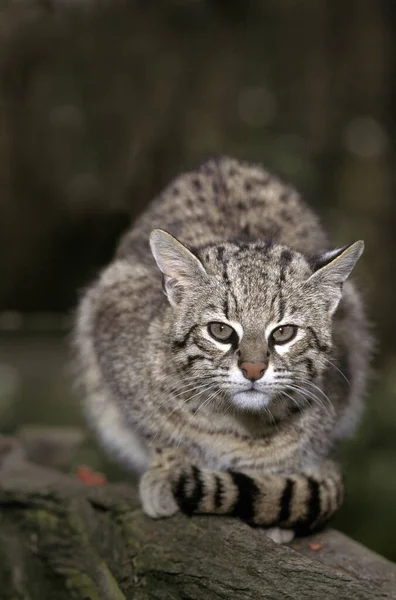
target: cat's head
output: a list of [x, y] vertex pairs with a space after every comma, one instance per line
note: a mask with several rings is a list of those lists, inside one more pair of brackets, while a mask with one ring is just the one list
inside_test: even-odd
[[249, 243], [229, 242], [206, 247], [192, 251], [168, 233], [157, 229], [152, 232], [150, 242], [153, 255], [163, 275], [164, 290], [173, 309], [172, 345], [173, 357], [179, 367], [181, 381], [204, 386], [207, 392], [213, 390], [213, 402], [224, 400], [243, 410], [263, 410], [281, 396], [283, 401], [291, 405], [311, 400], [323, 401], [315, 383], [327, 367], [332, 345], [332, 318], [341, 299], [343, 285], [363, 251], [364, 245], [361, 240], [349, 246], [309, 258], [284, 246], [269, 244], [260, 241]]

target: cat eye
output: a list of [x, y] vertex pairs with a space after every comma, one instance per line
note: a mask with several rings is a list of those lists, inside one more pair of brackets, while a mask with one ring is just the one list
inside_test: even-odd
[[296, 336], [298, 328], [294, 325], [285, 325], [279, 327], [272, 331], [270, 338], [273, 343], [279, 345], [284, 344], [292, 340]]
[[212, 322], [208, 324], [208, 331], [211, 336], [216, 340], [222, 343], [231, 343], [237, 339], [237, 335], [234, 329], [228, 325], [220, 322]]

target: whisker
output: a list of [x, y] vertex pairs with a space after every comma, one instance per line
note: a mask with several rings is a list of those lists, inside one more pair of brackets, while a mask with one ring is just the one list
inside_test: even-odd
[[332, 404], [330, 399], [326, 393], [319, 387], [311, 381], [307, 379], [299, 378], [298, 382], [299, 381], [300, 381], [305, 384], [308, 385], [312, 386], [314, 389], [321, 393], [324, 398], [325, 399], [331, 404]]
[[[183, 395], [194, 391], [203, 385], [207, 385], [212, 382], [210, 377], [205, 381], [199, 380], [191, 381], [173, 389], [165, 390], [164, 389], [164, 393], [172, 396], [170, 397], [166, 397], [164, 401], [157, 406], [157, 409], [161, 407], [169, 401], [175, 400], [177, 398]], [[177, 392], [176, 394], [173, 392]]]
[[152, 440], [153, 442], [157, 437], [160, 430], [166, 423], [175, 411], [179, 409], [188, 402], [204, 393], [209, 391], [213, 389], [212, 385], [207, 385], [199, 390], [199, 391], [181, 402], [179, 401], [169, 414], [168, 413], [163, 421], [160, 424]]
[[300, 370], [298, 370], [293, 373], [297, 374], [296, 381], [299, 382], [309, 385], [315, 388], [325, 399], [331, 403], [330, 399], [329, 398], [325, 392], [318, 386], [309, 379], [307, 378], [305, 373]]
[[297, 405], [298, 408], [301, 408], [297, 401], [289, 394], [285, 391], [283, 390], [282, 394], [283, 394], [289, 398], [295, 405]]
[[[193, 414], [186, 424], [182, 429], [182, 431], [190, 427], [197, 414], [203, 407], [207, 405], [213, 400], [220, 394], [221, 394], [221, 390], [217, 389], [206, 399], [204, 400]], [[179, 437], [179, 441], [177, 445], [179, 446], [181, 442], [182, 438], [181, 433], [180, 431]]]
[[329, 398], [326, 396], [327, 401], [328, 399], [328, 403], [326, 406], [324, 403], [317, 395], [310, 391], [304, 388], [292, 384], [288, 386], [288, 388], [295, 391], [300, 394], [306, 399], [310, 399], [317, 403], [323, 410], [327, 411], [334, 416], [335, 414], [335, 410]]
[[323, 356], [322, 358], [327, 362], [336, 370], [337, 370], [347, 383], [350, 387], [351, 386], [351, 382], [349, 380], [340, 368], [327, 358]]

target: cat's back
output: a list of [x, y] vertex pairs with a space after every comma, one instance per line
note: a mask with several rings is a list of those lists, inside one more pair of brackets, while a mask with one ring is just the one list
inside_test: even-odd
[[226, 157], [209, 160], [194, 170], [182, 174], [176, 178], [172, 182], [141, 216], [122, 240], [118, 252], [118, 257], [138, 257], [142, 259], [147, 255], [149, 233], [154, 228], [164, 229], [188, 245], [198, 247], [229, 240], [245, 240], [262, 239], [289, 246], [308, 255], [327, 248], [327, 238], [315, 214], [307, 207], [293, 187], [284, 183], [261, 167]]

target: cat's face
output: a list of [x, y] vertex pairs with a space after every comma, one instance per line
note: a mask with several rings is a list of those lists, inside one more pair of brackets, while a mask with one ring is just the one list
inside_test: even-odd
[[298, 253], [281, 246], [270, 246], [260, 242], [242, 245], [229, 243], [206, 248], [193, 254], [168, 234], [160, 232], [157, 242], [152, 244], [154, 256], [165, 275], [165, 289], [174, 310], [173, 348], [174, 356], [184, 377], [205, 386], [212, 395], [212, 401], [250, 411], [263, 410], [280, 398], [287, 405], [298, 406], [307, 401], [326, 402], [317, 384], [328, 363], [332, 340], [332, 317], [341, 297], [342, 285], [364, 248], [358, 243], [342, 251], [328, 253], [314, 264]]

